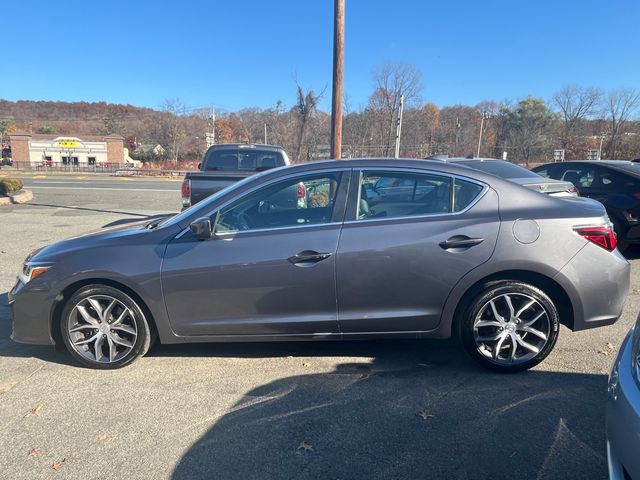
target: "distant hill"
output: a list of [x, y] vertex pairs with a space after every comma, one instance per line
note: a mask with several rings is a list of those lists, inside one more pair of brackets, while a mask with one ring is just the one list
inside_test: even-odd
[[14, 102], [0, 99], [0, 121], [7, 121], [13, 123], [13, 129], [45, 133], [50, 133], [88, 135], [100, 135], [114, 133], [125, 135], [133, 133], [142, 126], [151, 126], [166, 114], [149, 108], [142, 108], [131, 105], [111, 104], [104, 102], [72, 102], [38, 101], [23, 100]]

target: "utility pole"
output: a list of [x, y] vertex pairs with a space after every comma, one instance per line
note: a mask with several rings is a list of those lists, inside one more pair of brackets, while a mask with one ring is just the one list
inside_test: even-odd
[[490, 115], [486, 112], [482, 112], [481, 122], [479, 138], [477, 152], [476, 158], [480, 158], [480, 153], [482, 138], [483, 132], [484, 120], [490, 118]]
[[345, 0], [334, 0], [334, 26], [333, 59], [332, 111], [331, 120], [331, 158], [340, 159], [342, 151], [342, 117], [343, 83], [344, 51], [344, 18]]
[[215, 107], [212, 107], [211, 116], [212, 134], [211, 139], [212, 137], [212, 145], [215, 145], [215, 122], [216, 118], [215, 111]]
[[395, 148], [395, 158], [399, 158], [400, 144], [403, 113], [404, 103], [404, 95], [400, 95], [399, 113], [397, 121], [396, 135]]
[[264, 143], [265, 145], [268, 144], [267, 139], [267, 125], [268, 124], [264, 123]]

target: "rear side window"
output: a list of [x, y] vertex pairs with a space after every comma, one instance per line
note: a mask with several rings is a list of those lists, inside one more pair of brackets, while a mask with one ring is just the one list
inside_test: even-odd
[[285, 165], [285, 161], [281, 153], [275, 151], [255, 150], [248, 150], [241, 149], [237, 150], [212, 150], [206, 156], [204, 163], [204, 171], [226, 171], [230, 170], [235, 171], [239, 170], [252, 171], [261, 171]]
[[473, 203], [474, 200], [479, 196], [483, 189], [483, 185], [457, 178], [454, 181], [454, 212], [459, 212], [463, 210]]
[[631, 176], [617, 171], [602, 168], [598, 175], [601, 185], [606, 188], [626, 191], [629, 190], [637, 190], [639, 185], [637, 180]]
[[377, 218], [393, 218], [422, 215], [451, 213], [452, 178], [440, 175], [390, 171], [362, 171], [360, 179], [360, 194], [358, 199], [357, 212], [358, 220]]

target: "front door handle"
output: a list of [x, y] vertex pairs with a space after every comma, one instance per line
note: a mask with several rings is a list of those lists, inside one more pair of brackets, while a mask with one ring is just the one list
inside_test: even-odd
[[311, 250], [305, 250], [287, 259], [295, 265], [303, 266], [306, 265], [312, 265], [316, 263], [331, 257], [332, 253], [321, 253]]
[[467, 236], [457, 235], [439, 243], [440, 247], [446, 250], [448, 249], [461, 248], [469, 248], [478, 245], [485, 240], [482, 238], [471, 238]]

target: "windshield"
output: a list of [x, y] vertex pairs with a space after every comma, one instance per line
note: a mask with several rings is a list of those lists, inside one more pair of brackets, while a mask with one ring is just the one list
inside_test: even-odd
[[497, 161], [469, 161], [457, 162], [474, 169], [506, 179], [534, 177], [540, 177], [539, 175], [527, 169], [515, 164], [505, 161], [495, 160]]
[[261, 174], [250, 176], [221, 190], [213, 194], [202, 201], [179, 213], [165, 219], [156, 226], [160, 227], [168, 225], [173, 225], [182, 221], [191, 216], [199, 210], [203, 216], [209, 211], [209, 206], [219, 198], [224, 195], [260, 177]]
[[281, 153], [276, 151], [266, 150], [228, 149], [212, 150], [206, 155], [204, 163], [204, 171], [236, 171], [240, 170], [259, 171], [285, 165], [284, 159]]

